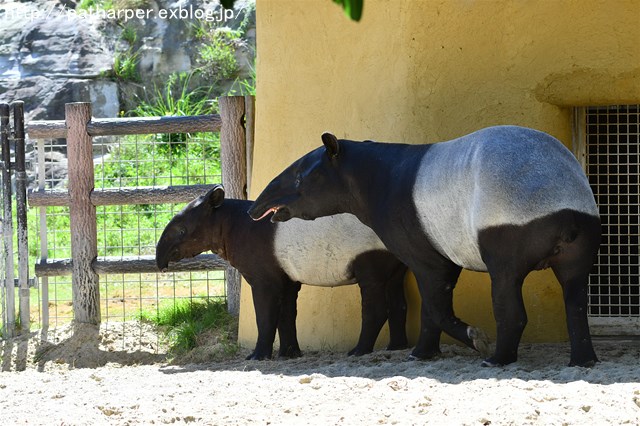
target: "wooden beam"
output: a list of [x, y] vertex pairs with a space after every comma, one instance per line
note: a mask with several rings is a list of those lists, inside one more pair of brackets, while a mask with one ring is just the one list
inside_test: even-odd
[[[216, 132], [220, 130], [222, 123], [220, 115], [210, 114], [211, 115], [189, 116], [139, 117], [91, 119], [87, 124], [87, 133], [91, 136], [107, 136], [141, 134], [180, 133], [211, 132]], [[26, 126], [26, 131], [31, 139], [46, 138], [67, 138], [67, 130], [65, 121], [61, 120], [51, 121], [32, 121]]]
[[[99, 274], [159, 273], [154, 256], [132, 256], [130, 257], [113, 257], [99, 258], [93, 261], [92, 265], [95, 271]], [[178, 272], [218, 270], [225, 270], [228, 264], [225, 260], [214, 254], [202, 254], [193, 258], [187, 259], [183, 259], [178, 262], [170, 262], [168, 272]], [[49, 259], [44, 262], [35, 264], [35, 274], [39, 277], [62, 276], [68, 276], [72, 275], [73, 262], [71, 259], [59, 259], [55, 260]]]
[[[111, 188], [95, 189], [90, 194], [91, 201], [94, 206], [121, 205], [162, 204], [189, 202], [199, 196], [204, 194], [215, 185], [197, 185], [162, 187]], [[62, 190], [56, 190], [52, 191], [30, 191], [28, 194], [29, 207], [64, 206], [69, 206], [70, 201], [69, 192]]]

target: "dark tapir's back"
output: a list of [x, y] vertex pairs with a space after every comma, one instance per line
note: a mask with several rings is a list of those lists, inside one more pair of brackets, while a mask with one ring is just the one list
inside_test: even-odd
[[562, 210], [571, 210], [598, 217], [598, 211], [587, 178], [573, 154], [556, 139], [542, 132], [515, 126], [499, 126], [484, 129], [452, 141], [435, 144], [426, 151], [417, 171], [415, 183], [412, 194], [421, 225], [438, 250], [456, 263], [468, 269], [484, 271], [486, 267], [481, 259], [478, 244], [478, 232], [484, 229], [504, 225], [523, 225]]

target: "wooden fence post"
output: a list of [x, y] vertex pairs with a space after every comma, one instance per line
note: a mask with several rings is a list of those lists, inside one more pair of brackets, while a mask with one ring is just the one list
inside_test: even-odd
[[[221, 152], [222, 182], [225, 189], [225, 194], [228, 198], [247, 199], [247, 183], [246, 136], [244, 124], [245, 105], [244, 96], [219, 97], [220, 114], [222, 119], [220, 134]], [[239, 315], [240, 299], [240, 273], [229, 265], [226, 271], [226, 287], [228, 310], [233, 315]]]
[[92, 150], [92, 138], [87, 132], [87, 124], [91, 119], [91, 103], [71, 103], [65, 105], [65, 117], [67, 129], [68, 185], [70, 204], [71, 249], [73, 262], [72, 291], [74, 318], [77, 323], [100, 324], [100, 314], [99, 277], [92, 268], [92, 262], [97, 256], [97, 233], [96, 210], [91, 201], [91, 193], [94, 188], [94, 172]]

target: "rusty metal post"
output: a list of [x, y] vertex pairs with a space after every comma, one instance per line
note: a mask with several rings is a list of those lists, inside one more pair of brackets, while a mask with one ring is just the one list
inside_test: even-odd
[[0, 104], [0, 140], [2, 152], [2, 158], [3, 166], [2, 170], [3, 192], [3, 240], [5, 255], [5, 276], [4, 287], [5, 301], [4, 334], [7, 338], [14, 336], [16, 331], [15, 310], [15, 295], [14, 272], [13, 249], [13, 228], [11, 172], [10, 132], [9, 128], [10, 108], [8, 104]]
[[25, 158], [24, 106], [23, 101], [17, 101], [12, 103], [13, 116], [14, 120], [14, 136], [16, 191], [17, 240], [18, 252], [18, 276], [20, 319], [21, 332], [28, 332], [30, 328], [30, 294], [28, 273], [29, 269], [28, 237], [27, 224], [27, 200], [26, 196], [27, 186], [27, 180]]

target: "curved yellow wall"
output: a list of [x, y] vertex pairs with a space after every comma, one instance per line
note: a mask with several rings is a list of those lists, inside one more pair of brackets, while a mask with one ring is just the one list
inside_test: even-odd
[[[494, 124], [519, 124], [547, 131], [571, 146], [571, 106], [640, 102], [640, 1], [568, 1], [408, 0], [404, 1], [366, 0], [362, 22], [351, 23], [330, 0], [257, 0], [258, 63], [257, 114], [252, 193], [254, 199], [268, 182], [292, 161], [320, 144], [320, 134], [328, 129], [340, 137], [414, 143], [430, 143], [452, 138]], [[356, 286], [326, 289], [303, 286], [298, 303], [298, 335], [302, 348], [346, 350], [356, 344], [360, 323], [359, 291]], [[553, 341], [566, 339], [561, 291], [551, 272], [534, 272], [525, 281], [524, 296], [530, 321], [523, 339], [530, 341]], [[464, 272], [455, 291], [455, 310], [462, 319], [496, 334], [490, 299], [490, 284], [487, 274]], [[249, 287], [243, 283], [239, 341], [252, 348], [257, 334]], [[407, 288], [410, 299], [409, 328], [412, 340], [417, 336], [419, 299], [413, 278], [407, 278]], [[385, 345], [386, 335], [377, 343]]]

